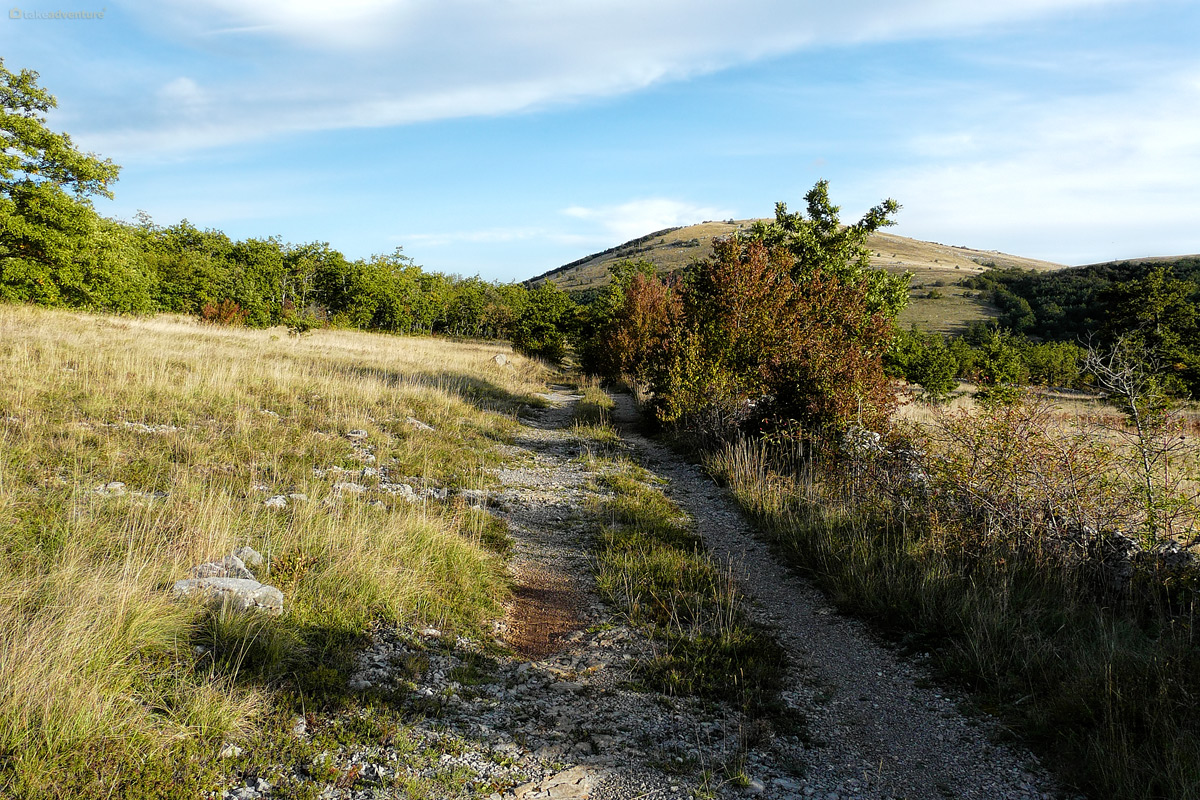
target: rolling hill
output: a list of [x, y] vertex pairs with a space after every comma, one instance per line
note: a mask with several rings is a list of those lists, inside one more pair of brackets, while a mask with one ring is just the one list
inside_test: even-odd
[[[1042, 271], [1062, 269], [1064, 265], [1000, 253], [918, 240], [887, 233], [875, 233], [868, 240], [872, 266], [894, 272], [913, 272], [911, 302], [899, 320], [905, 327], [914, 324], [923, 329], [948, 333], [960, 331], [973, 321], [997, 316], [997, 311], [976, 294], [958, 285], [959, 278], [993, 267], [1017, 267]], [[609, 266], [623, 259], [644, 259], [655, 264], [661, 272], [674, 272], [709, 254], [712, 240], [749, 227], [755, 220], [706, 221], [696, 225], [660, 230], [601, 252], [590, 255], [530, 279], [529, 284], [536, 285], [549, 279], [566, 291], [577, 292], [600, 288], [609, 282]]]

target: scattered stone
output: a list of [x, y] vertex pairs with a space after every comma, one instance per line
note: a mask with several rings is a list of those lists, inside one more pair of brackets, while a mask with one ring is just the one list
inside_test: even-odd
[[765, 786], [762, 781], [755, 779], [749, 779], [745, 787], [745, 793], [752, 795], [757, 795], [762, 794], [765, 790]]
[[418, 430], [433, 431], [436, 429], [412, 416], [408, 416], [406, 420], [408, 425]]
[[517, 800], [528, 798], [552, 798], [556, 800], [585, 800], [589, 795], [593, 787], [609, 774], [608, 769], [586, 765], [579, 765], [557, 773], [540, 781], [528, 783], [516, 789], [514, 793]]
[[346, 434], [347, 438], [354, 439], [362, 439], [368, 437], [368, 431], [361, 429], [352, 429]]
[[178, 597], [197, 600], [217, 609], [227, 607], [237, 612], [248, 611], [261, 611], [273, 616], [281, 614], [283, 610], [283, 594], [278, 588], [262, 584], [255, 580], [241, 578], [219, 577], [205, 577], [184, 579], [176, 582], [173, 588], [173, 594]]
[[232, 556], [238, 559], [249, 569], [257, 569], [264, 565], [264, 557], [254, 549], [248, 546], [243, 546], [233, 552]]
[[219, 752], [219, 757], [223, 759], [234, 758], [240, 756], [243, 752], [242, 748], [234, 744], [226, 743]]
[[298, 502], [305, 502], [309, 499], [306, 494], [297, 492], [287, 494], [288, 499]]
[[358, 494], [365, 492], [367, 488], [366, 486], [353, 482], [336, 482], [332, 488], [338, 492], [348, 492]]
[[287, 507], [287, 498], [282, 495], [276, 495], [269, 498], [263, 502], [263, 506], [274, 509], [283, 509]]
[[502, 367], [508, 364], [508, 358], [503, 354], [499, 353], [493, 356], [492, 360], [497, 366]]

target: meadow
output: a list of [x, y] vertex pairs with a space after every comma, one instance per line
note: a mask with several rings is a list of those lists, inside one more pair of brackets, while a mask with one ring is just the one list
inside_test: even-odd
[[[349, 646], [380, 620], [422, 620], [446, 629], [471, 632], [495, 616], [508, 590], [501, 553], [505, 543], [485, 512], [470, 508], [458, 492], [485, 489], [521, 406], [538, 403], [547, 368], [501, 346], [328, 330], [300, 338], [281, 328], [257, 330], [211, 326], [186, 317], [119, 318], [0, 304], [0, 780], [1, 794], [29, 797], [96, 796], [191, 797], [210, 786], [223, 768], [218, 751], [297, 698], [311, 703], [344, 685]], [[171, 585], [191, 568], [248, 545], [266, 556], [259, 578], [286, 595], [282, 616], [215, 614], [171, 598]]]

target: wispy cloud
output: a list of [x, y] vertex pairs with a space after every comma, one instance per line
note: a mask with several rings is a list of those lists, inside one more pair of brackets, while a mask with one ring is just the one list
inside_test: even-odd
[[[1005, 250], [1007, 241], [1031, 242], [1040, 251], [1023, 253], [1071, 263], [1194, 249], [1194, 223], [1200, 216], [1200, 199], [1194, 177], [1200, 174], [1200, 83], [1192, 70], [1164, 78], [1137, 91], [994, 108], [990, 120], [1004, 120], [944, 134], [940, 151], [924, 139], [913, 143], [913, 163], [878, 178], [907, 206], [900, 223], [915, 234], [926, 231], [947, 237], [970, 236], [981, 246]], [[1112, 243], [1120, 241], [1127, 252], [1115, 254]]]
[[705, 206], [664, 198], [643, 198], [616, 205], [590, 208], [574, 206], [562, 210], [564, 215], [591, 223], [607, 234], [607, 239], [629, 240], [664, 228], [687, 225], [709, 220], [728, 218], [734, 216], [734, 212], [717, 207]]
[[[946, 0], [863, 0], [834, 4], [816, 0], [751, 0], [712, 2], [616, 0], [570, 3], [529, 0], [495, 3], [478, 0], [352, 0], [336, 4], [311, 0], [215, 0], [155, 2], [144, 0], [131, 6], [145, 28], [168, 30], [181, 46], [195, 52], [219, 47], [223, 63], [240, 63], [245, 69], [188, 77], [193, 96], [205, 98], [205, 123], [199, 136], [192, 129], [194, 105], [127, 103], [132, 112], [121, 124], [80, 132], [84, 142], [120, 157], [158, 151], [185, 151], [296, 131], [395, 125], [456, 117], [498, 115], [633, 91], [658, 82], [701, 74], [817, 43], [824, 45], [928, 35], [947, 35], [1118, 0], [1011, 0], [1005, 3], [963, 3]], [[175, 76], [164, 79], [160, 97], [178, 88]]]

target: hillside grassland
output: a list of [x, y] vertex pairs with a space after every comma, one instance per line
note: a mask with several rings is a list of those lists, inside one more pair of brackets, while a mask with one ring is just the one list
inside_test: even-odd
[[[466, 344], [330, 330], [299, 339], [278, 328], [258, 331], [204, 325], [186, 318], [119, 318], [0, 305], [0, 755], [0, 792], [29, 797], [96, 796], [194, 797], [214, 780], [221, 743], [247, 731], [272, 704], [283, 679], [310, 699], [340, 682], [339, 656], [375, 622], [404, 618], [469, 631], [495, 615], [507, 589], [499, 537], [484, 514], [455, 499], [455, 489], [486, 489], [498, 445], [512, 436], [520, 406], [537, 403], [546, 368], [497, 344]], [[193, 568], [244, 545], [267, 557], [260, 579], [283, 590], [286, 610], [278, 619], [214, 614], [171, 598], [170, 586]], [[387, 492], [384, 479], [416, 487], [415, 501]], [[263, 505], [273, 496], [290, 496], [282, 510]], [[450, 489], [448, 501], [431, 499], [427, 489]], [[510, 361], [501, 368], [491, 358], [503, 351]]]
[[[999, 318], [1000, 313], [984, 295], [958, 285], [960, 279], [994, 268], [1017, 268], [1041, 272], [1063, 269], [1064, 265], [996, 252], [924, 241], [878, 231], [869, 235], [866, 243], [871, 267], [897, 274], [908, 271], [913, 274], [909, 303], [897, 322], [905, 328], [915, 325], [922, 330], [951, 334], [963, 332], [971, 323]], [[661, 274], [676, 272], [711, 254], [714, 239], [749, 229], [756, 220], [709, 221], [666, 231], [659, 236], [643, 237], [531, 279], [534, 286], [548, 279], [569, 293], [600, 289], [610, 282], [609, 268], [622, 259], [643, 259], [654, 264]]]

